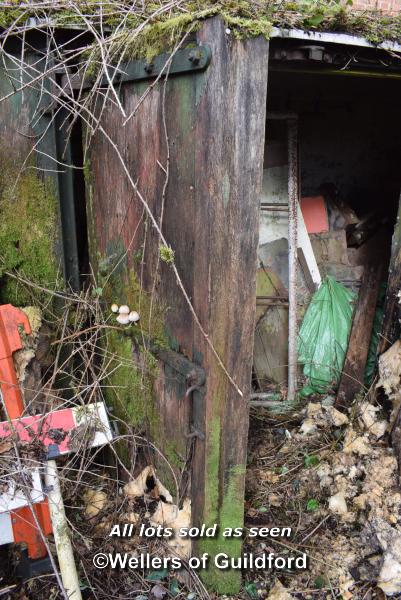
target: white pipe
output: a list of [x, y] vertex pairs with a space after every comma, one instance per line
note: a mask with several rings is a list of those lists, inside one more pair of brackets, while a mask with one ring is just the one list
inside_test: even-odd
[[376, 44], [369, 41], [366, 38], [350, 34], [325, 32], [307, 31], [299, 29], [289, 29], [274, 27], [270, 35], [270, 38], [277, 38], [305, 40], [309, 42], [322, 42], [331, 43], [376, 49], [398, 52], [401, 52], [401, 44], [389, 40]]
[[70, 600], [82, 600], [77, 571], [74, 558], [73, 551], [69, 535], [69, 528], [67, 522], [64, 505], [61, 493], [60, 484], [56, 462], [50, 459], [47, 463], [45, 479], [46, 485], [49, 489], [48, 496], [48, 500], [53, 531], [62, 581], [67, 594]]
[[296, 398], [297, 381], [297, 351], [296, 347], [297, 337], [297, 265], [298, 257], [297, 253], [298, 245], [298, 229], [297, 225], [298, 209], [298, 126], [296, 118], [287, 120], [288, 130], [288, 256], [289, 278], [288, 292], [289, 296], [289, 310], [288, 315], [289, 319], [288, 342], [288, 385], [287, 400], [292, 403]]

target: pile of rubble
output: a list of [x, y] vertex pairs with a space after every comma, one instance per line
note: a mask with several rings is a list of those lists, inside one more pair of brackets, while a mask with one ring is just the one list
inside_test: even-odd
[[[381, 406], [375, 404], [368, 397], [357, 399], [346, 414], [334, 408], [334, 396], [314, 398], [301, 412], [295, 422], [286, 423], [286, 428], [276, 424], [276, 431], [281, 433], [282, 444], [277, 444], [279, 434], [275, 435], [257, 456], [256, 464], [250, 465], [251, 495], [255, 493], [255, 482], [266, 481], [265, 502], [260, 510], [266, 511], [271, 519], [280, 519], [289, 526], [291, 519], [290, 505], [303, 507], [303, 515], [298, 517], [292, 547], [310, 553], [310, 570], [271, 582], [266, 586], [271, 589], [268, 598], [315, 598], [299, 590], [327, 586], [329, 599], [333, 588], [345, 599], [364, 597], [368, 589], [375, 590], [390, 597], [401, 595], [401, 490], [399, 484], [397, 459], [388, 442], [390, 423], [386, 420]], [[393, 399], [397, 399], [396, 383], [399, 391], [400, 373], [394, 374], [394, 364], [400, 372], [401, 361], [394, 360], [394, 350], [381, 358], [380, 369], [381, 379], [379, 383]], [[264, 469], [262, 462], [270, 456], [275, 468]], [[289, 491], [283, 496], [287, 479]], [[286, 588], [276, 590], [282, 583]], [[300, 464], [299, 456], [306, 456]]]
[[397, 461], [391, 448], [380, 441], [386, 433], [388, 422], [379, 417], [380, 409], [367, 401], [354, 405], [352, 419], [332, 407], [312, 403], [307, 406], [306, 418], [301, 426], [301, 436], [305, 434], [305, 424], [312, 420], [317, 427], [344, 427], [339, 449], [326, 455], [316, 468], [316, 475], [320, 487], [327, 498], [327, 511], [338, 516], [340, 533], [336, 541], [332, 540], [326, 556], [328, 565], [335, 565], [332, 575], [337, 578], [342, 588], [351, 588], [355, 581], [367, 580], [372, 583], [376, 581], [378, 586], [387, 594], [401, 593], [401, 495], [398, 482]]

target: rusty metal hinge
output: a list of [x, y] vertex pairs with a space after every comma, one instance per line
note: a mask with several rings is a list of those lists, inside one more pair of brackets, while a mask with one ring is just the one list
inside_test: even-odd
[[[121, 64], [117, 67], [113, 66], [108, 66], [108, 76], [104, 75], [99, 86], [100, 87], [108, 87], [111, 81], [116, 87], [124, 83], [141, 81], [158, 77], [160, 75], [168, 74], [169, 77], [172, 76], [194, 72], [199, 72], [205, 70], [210, 63], [212, 54], [210, 46], [204, 45], [181, 49], [172, 54], [165, 53], [157, 56], [150, 62], [145, 60], [140, 59]], [[89, 89], [91, 86], [91, 80], [83, 80], [81, 76], [70, 74], [62, 76], [62, 87], [68, 92], [72, 89]]]

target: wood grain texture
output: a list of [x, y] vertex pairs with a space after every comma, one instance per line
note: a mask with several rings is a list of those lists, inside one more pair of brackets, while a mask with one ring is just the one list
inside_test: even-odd
[[386, 295], [384, 307], [381, 334], [378, 347], [378, 355], [384, 352], [398, 339], [400, 332], [400, 325], [399, 321], [400, 313], [400, 307], [398, 295], [401, 288], [401, 198], [400, 201], [397, 219], [392, 240], [392, 245]]
[[365, 267], [353, 320], [345, 361], [335, 404], [337, 408], [341, 407], [345, 408], [349, 406], [354, 399], [356, 394], [363, 388], [364, 382], [364, 374], [369, 350], [373, 324], [380, 284], [381, 267], [376, 264]]
[[[205, 72], [176, 77], [167, 83], [163, 110], [163, 83], [155, 87], [124, 128], [117, 107], [108, 105], [102, 124], [123, 154], [132, 176], [156, 217], [160, 219], [165, 175], [158, 162], [166, 166], [167, 147], [164, 131], [164, 113], [170, 153], [169, 180], [166, 192], [162, 228], [164, 236], [175, 253], [175, 264], [201, 324], [229, 372], [243, 392], [242, 398], [227, 378], [197, 325], [178, 286], [170, 266], [162, 262], [157, 272], [159, 241], [156, 231], [143, 217], [143, 209], [136, 194], [129, 186], [113, 150], [99, 132], [94, 135], [89, 153], [92, 191], [88, 214], [91, 225], [92, 259], [96, 263], [96, 254], [109, 255], [117, 245], [128, 249], [127, 266], [140, 277], [146, 291], [155, 291], [155, 300], [166, 306], [165, 329], [170, 347], [202, 367], [206, 374], [206, 386], [202, 393], [194, 392], [192, 403], [185, 398], [186, 380], [172, 365], [161, 364], [155, 390], [155, 400], [159, 417], [159, 433], [154, 434], [156, 443], [162, 441], [162, 450], [174, 448], [175, 455], [185, 455], [188, 447], [187, 434], [191, 422], [205, 434], [205, 441], [196, 440], [191, 471], [191, 491], [194, 523], [215, 523], [233, 527], [242, 525], [248, 424], [248, 397], [250, 388], [255, 318], [256, 277], [259, 216], [259, 196], [262, 178], [267, 82], [268, 42], [262, 39], [239, 41], [226, 34], [224, 23], [217, 18], [206, 21], [197, 40], [212, 47], [212, 63]], [[209, 570], [204, 575], [210, 588], [234, 594], [239, 589], [240, 573]], [[147, 84], [127, 84], [122, 87], [122, 97], [127, 115], [134, 110]], [[223, 544], [224, 550], [239, 555], [242, 542], [226, 540]], [[221, 540], [211, 540], [210, 548], [198, 543], [197, 550], [216, 553]], [[137, 265], [131, 258], [143, 246], [143, 262]]]
[[[196, 278], [194, 289], [194, 305], [202, 323], [227, 369], [243, 392], [243, 397], [239, 396], [218, 365], [199, 330], [194, 331], [195, 350], [203, 356], [203, 365], [207, 374], [207, 388], [204, 411], [206, 435], [205, 452], [197, 454], [193, 485], [193, 498], [196, 517], [236, 527], [242, 523], [248, 424], [248, 400], [250, 385], [255, 319], [256, 268], [259, 221], [259, 198], [262, 180], [267, 80], [268, 43], [262, 38], [244, 41], [233, 40], [226, 32], [222, 22], [216, 18], [206, 22], [199, 35], [199, 40], [212, 46], [212, 65], [204, 75], [197, 77], [195, 180], [197, 234], [195, 238]], [[213, 581], [213, 569], [203, 576], [217, 591], [238, 589], [234, 574], [220, 572]], [[230, 552], [229, 544], [223, 540], [221, 547]], [[238, 553], [239, 545], [232, 544], [231, 552]], [[214, 549], [218, 549], [218, 539]]]

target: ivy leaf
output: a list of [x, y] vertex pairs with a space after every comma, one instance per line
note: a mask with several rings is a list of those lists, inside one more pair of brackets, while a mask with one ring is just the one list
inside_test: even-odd
[[319, 462], [319, 457], [316, 455], [305, 455], [304, 460], [304, 466], [307, 468], [317, 465]]
[[169, 588], [170, 593], [174, 596], [176, 596], [180, 593], [180, 589], [177, 580], [173, 579], [170, 583]]
[[145, 579], [148, 581], [157, 582], [157, 581], [161, 581], [167, 577], [168, 575], [168, 570], [166, 569], [162, 569], [164, 570], [159, 570], [153, 571], [148, 574]]
[[257, 588], [255, 583], [253, 582], [247, 582], [244, 587], [250, 598], [254, 599], [258, 598]]
[[311, 498], [313, 499], [309, 499], [306, 506], [307, 511], [312, 512], [316, 511], [319, 507], [319, 503], [318, 500]]

